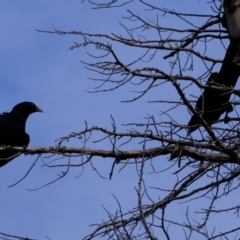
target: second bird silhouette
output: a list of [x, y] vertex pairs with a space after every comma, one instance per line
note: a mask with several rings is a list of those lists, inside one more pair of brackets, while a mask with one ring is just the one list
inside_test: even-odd
[[[27, 147], [30, 141], [30, 137], [29, 136], [25, 131], [26, 122], [30, 114], [37, 112], [43, 112], [43, 110], [37, 107], [34, 103], [30, 102], [22, 102], [13, 107], [13, 108], [11, 112], [3, 112], [0, 116], [0, 145], [11, 146], [22, 146]], [[16, 157], [17, 153], [17, 152], [14, 153], [10, 151], [4, 151], [0, 152], [0, 167], [4, 166], [6, 164], [15, 157]]]

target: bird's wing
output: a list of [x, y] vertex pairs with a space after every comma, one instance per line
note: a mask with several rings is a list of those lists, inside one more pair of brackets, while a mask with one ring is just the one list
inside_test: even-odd
[[0, 115], [0, 135], [1, 133], [1, 132], [6, 130], [10, 128], [11, 128], [11, 127], [13, 124], [13, 122], [11, 118], [9, 113], [3, 113], [1, 114]]

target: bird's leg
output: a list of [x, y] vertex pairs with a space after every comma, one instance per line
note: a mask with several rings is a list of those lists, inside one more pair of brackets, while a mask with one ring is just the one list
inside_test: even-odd
[[[24, 145], [25, 146], [21, 146], [24, 150], [25, 151], [26, 151], [26, 150], [28, 146]], [[24, 156], [25, 155], [27, 154], [24, 152]]]

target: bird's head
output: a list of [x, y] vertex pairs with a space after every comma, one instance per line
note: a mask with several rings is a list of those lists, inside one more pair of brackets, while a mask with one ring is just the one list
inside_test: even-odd
[[28, 116], [29, 115], [35, 112], [43, 112], [43, 110], [37, 107], [34, 103], [30, 102], [22, 102], [13, 107], [12, 111], [13, 113], [17, 113], [18, 112]]

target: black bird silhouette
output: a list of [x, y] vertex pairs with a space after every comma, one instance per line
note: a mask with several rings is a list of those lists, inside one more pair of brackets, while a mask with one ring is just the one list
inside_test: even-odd
[[[25, 132], [25, 127], [27, 119], [29, 115], [35, 112], [44, 112], [33, 103], [31, 102], [22, 102], [13, 107], [12, 111], [9, 113], [5, 112], [1, 114], [0, 115], [0, 145], [11, 146], [22, 146], [27, 147], [29, 143], [30, 139], [29, 135]], [[0, 167], [1, 167], [17, 156], [18, 156], [18, 152], [16, 152], [5, 150], [7, 151], [1, 152], [0, 153]]]
[[[211, 125], [211, 123], [219, 119], [221, 115], [225, 112], [226, 113], [225, 118], [225, 122], [227, 122], [227, 114], [233, 110], [233, 106], [229, 103], [230, 93], [225, 92], [209, 88], [207, 88], [199, 98], [196, 104], [196, 108], [195, 109], [207, 123]], [[188, 126], [192, 126], [192, 127], [188, 129], [188, 135], [192, 132], [199, 128], [200, 121], [197, 116], [193, 115], [188, 124]], [[209, 78], [206, 85], [211, 86], [221, 86], [218, 79], [219, 75], [218, 73], [212, 73]]]
[[[201, 96], [198, 98], [195, 109], [210, 126], [213, 122], [218, 120], [223, 113], [225, 113], [225, 124], [228, 121], [227, 114], [233, 110], [231, 103], [229, 102], [232, 92], [228, 90], [221, 90], [206, 88]], [[211, 86], [225, 87], [230, 88], [235, 87], [237, 81], [240, 74], [240, 66], [234, 63], [233, 60], [236, 53], [237, 47], [234, 43], [230, 43], [226, 52], [225, 58], [224, 58], [222, 66], [219, 73], [212, 73], [209, 78], [206, 85]], [[193, 115], [190, 120], [188, 124], [189, 128], [188, 131], [188, 135], [200, 127], [200, 121], [197, 116]]]
[[[214, 89], [206, 88], [201, 96], [198, 98], [195, 109], [200, 116], [210, 125], [215, 121], [217, 121], [223, 113], [226, 113], [225, 122], [227, 122], [227, 114], [234, 109], [229, 101], [231, 96], [232, 91], [227, 89], [228, 88], [234, 88], [237, 82], [238, 78], [240, 74], [240, 0], [223, 0], [222, 2], [224, 9], [224, 16], [221, 18], [222, 26], [227, 29], [230, 39], [230, 43], [226, 52], [221, 69], [220, 69], [219, 73], [212, 73], [209, 78], [207, 83], [208, 87], [209, 85], [222, 87], [226, 87], [227, 90], [218, 90]], [[201, 126], [201, 122], [198, 116], [193, 115], [190, 120], [188, 124], [188, 135]]]

